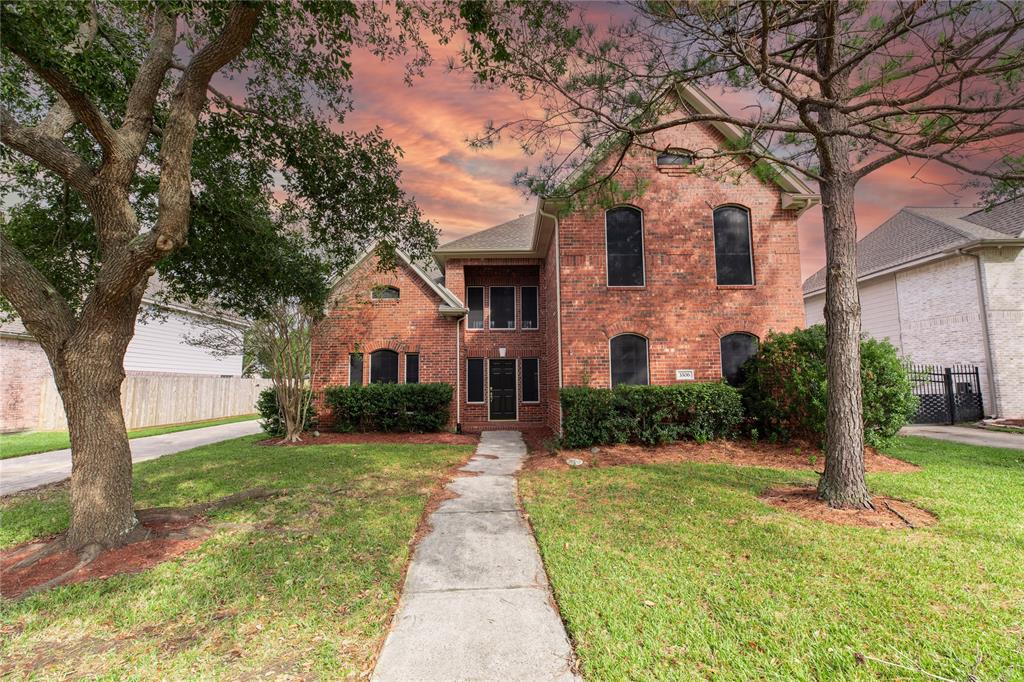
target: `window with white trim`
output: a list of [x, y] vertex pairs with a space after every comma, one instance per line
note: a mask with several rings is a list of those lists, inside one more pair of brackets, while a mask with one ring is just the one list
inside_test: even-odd
[[371, 300], [396, 300], [400, 298], [400, 289], [393, 286], [381, 285], [379, 286], [375, 286], [371, 291]]
[[649, 385], [648, 341], [645, 337], [634, 334], [622, 334], [611, 339], [610, 344], [610, 355], [611, 381], [613, 387], [621, 384], [634, 385]]
[[484, 325], [484, 288], [479, 286], [471, 286], [467, 288], [467, 300], [469, 311], [467, 325], [469, 329], [483, 329]]
[[537, 329], [539, 326], [539, 316], [538, 287], [534, 286], [524, 286], [520, 288], [521, 296], [521, 321], [523, 329]]
[[516, 329], [515, 301], [515, 287], [509, 286], [490, 287], [490, 329]]

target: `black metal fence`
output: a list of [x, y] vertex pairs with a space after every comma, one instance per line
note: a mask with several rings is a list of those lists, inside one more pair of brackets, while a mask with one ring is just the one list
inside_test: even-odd
[[981, 419], [984, 414], [980, 383], [979, 367], [972, 365], [956, 365], [949, 367], [930, 365], [908, 364], [907, 369], [910, 375], [914, 394], [918, 396], [920, 401], [918, 411], [913, 420], [914, 423], [948, 424]]

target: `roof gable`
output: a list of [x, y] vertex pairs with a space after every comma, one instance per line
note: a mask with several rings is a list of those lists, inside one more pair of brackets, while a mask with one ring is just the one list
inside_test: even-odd
[[[403, 251], [399, 249], [394, 249], [399, 261], [425, 283], [430, 290], [437, 295], [441, 302], [439, 309], [442, 313], [458, 313], [465, 312], [465, 307], [459, 298], [443, 285], [441, 275], [437, 270], [432, 274], [425, 268], [418, 265]], [[380, 242], [374, 242], [346, 271], [332, 282], [330, 288], [332, 292], [354, 272], [364, 264], [377, 250]]]

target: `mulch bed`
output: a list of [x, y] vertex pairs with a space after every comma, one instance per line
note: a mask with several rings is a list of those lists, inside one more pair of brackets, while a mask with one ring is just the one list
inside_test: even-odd
[[356, 432], [352, 433], [320, 432], [318, 437], [309, 432], [303, 432], [301, 441], [296, 443], [281, 443], [279, 437], [260, 441], [259, 445], [278, 446], [291, 446], [380, 443], [401, 444], [469, 445], [474, 445], [479, 441], [479, 436], [475, 434], [457, 434], [449, 432], [425, 433], [406, 433]]
[[[204, 517], [196, 517], [186, 521], [142, 521], [143, 525], [157, 537], [132, 543], [119, 548], [103, 552], [94, 560], [67, 578], [62, 584], [69, 584], [108, 578], [116, 575], [138, 573], [195, 549], [204, 541], [205, 537], [174, 539], [159, 536], [172, 531], [180, 532], [194, 527], [200, 536], [207, 533]], [[66, 550], [54, 554], [26, 567], [18, 569], [10, 568], [28, 556], [39, 547], [41, 541], [36, 540], [0, 552], [0, 596], [11, 599], [21, 596], [24, 592], [58, 577], [75, 566], [80, 561], [77, 553]]]
[[[597, 467], [687, 462], [720, 463], [743, 466], [812, 471], [820, 472], [824, 465], [824, 453], [816, 449], [787, 444], [753, 443], [749, 441], [716, 440], [702, 445], [694, 442], [684, 441], [654, 447], [631, 445], [599, 446], [596, 453], [591, 450], [563, 450], [556, 453], [534, 454], [524, 464], [524, 470], [556, 469], [563, 470], [571, 468], [565, 461], [571, 458], [581, 459], [585, 466]], [[920, 470], [916, 465], [883, 455], [870, 446], [864, 449], [867, 472], [905, 473]]]
[[934, 524], [937, 520], [936, 516], [907, 502], [890, 497], [876, 496], [871, 499], [874, 509], [854, 510], [832, 508], [818, 498], [816, 490], [811, 487], [797, 487], [792, 486], [769, 489], [760, 496], [761, 500], [770, 505], [812, 520], [818, 520], [840, 525], [893, 529], [904, 529], [917, 528]]

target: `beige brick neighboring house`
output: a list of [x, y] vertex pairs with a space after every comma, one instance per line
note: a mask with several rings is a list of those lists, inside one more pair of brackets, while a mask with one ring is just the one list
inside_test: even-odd
[[[986, 414], [1003, 417], [1024, 417], [1024, 200], [1004, 202], [989, 209], [954, 207], [905, 208], [858, 242], [858, 267], [863, 333], [876, 338], [887, 338], [912, 362], [948, 366], [960, 363], [978, 365]], [[824, 269], [807, 278], [803, 287], [807, 325], [824, 322]]]

